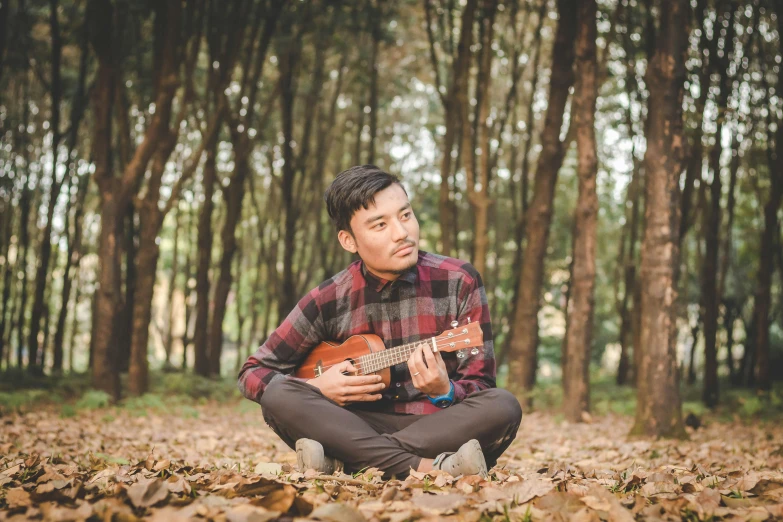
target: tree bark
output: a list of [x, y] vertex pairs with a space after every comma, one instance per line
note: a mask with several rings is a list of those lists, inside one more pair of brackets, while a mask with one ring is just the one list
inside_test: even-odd
[[51, 240], [54, 212], [64, 179], [58, 179], [57, 172], [59, 146], [62, 136], [60, 129], [60, 105], [62, 94], [62, 87], [60, 66], [62, 50], [62, 40], [59, 27], [58, 6], [58, 0], [49, 0], [50, 20], [51, 55], [51, 69], [50, 92], [51, 104], [50, 123], [52, 131], [52, 144], [51, 187], [47, 209], [46, 222], [37, 259], [36, 274], [28, 338], [28, 345], [30, 352], [28, 363], [28, 371], [39, 375], [43, 373], [43, 352], [46, 347], [39, 342], [39, 335], [44, 308], [49, 308], [44, 299], [52, 247]]
[[675, 310], [676, 299], [675, 274], [678, 262], [679, 188], [678, 181], [682, 169], [683, 145], [682, 126], [682, 104], [685, 74], [684, 61], [688, 43], [687, 18], [687, 2], [683, 0], [663, 0], [660, 7], [661, 18], [660, 33], [656, 38], [655, 51], [646, 76], [650, 91], [648, 105], [651, 109], [648, 117], [647, 148], [645, 155], [646, 197], [645, 227], [641, 255], [641, 301], [640, 364], [637, 382], [637, 402], [636, 419], [632, 433], [650, 436], [684, 437], [676, 353], [676, 337]]
[[[27, 305], [28, 257], [30, 246], [30, 235], [29, 226], [33, 195], [30, 185], [29, 155], [28, 138], [24, 136], [19, 138], [17, 143], [22, 147], [22, 161], [24, 173], [22, 192], [20, 198], [19, 247], [20, 252], [17, 264], [20, 280], [18, 287], [20, 304], [17, 311], [18, 315], [16, 326], [17, 342], [17, 367], [21, 369], [25, 366], [23, 361], [25, 345], [23, 333], [25, 324], [25, 317]], [[30, 87], [26, 85], [23, 89], [23, 100], [24, 106], [22, 119], [25, 132], [29, 124], [30, 115], [29, 102], [26, 98]], [[28, 362], [32, 355], [28, 348]]]
[[[777, 215], [783, 199], [783, 120], [777, 121], [776, 147], [769, 166], [771, 181], [771, 189], [769, 198], [764, 208], [764, 228], [762, 232], [760, 244], [760, 257], [754, 305], [755, 339], [755, 386], [760, 390], [767, 391], [771, 389], [772, 381], [770, 370], [770, 342], [769, 333], [770, 325], [771, 295], [776, 239], [779, 235], [780, 224]], [[783, 7], [776, 3], [778, 34], [783, 34]], [[783, 86], [783, 68], [778, 65], [778, 87]], [[783, 39], [778, 38], [780, 47], [783, 52]]]
[[[730, 7], [724, 14], [728, 21], [728, 25], [724, 39], [724, 51], [722, 56], [714, 58], [720, 74], [720, 92], [716, 101], [718, 111], [716, 124], [715, 143], [710, 153], [709, 166], [712, 176], [709, 193], [710, 199], [705, 237], [706, 248], [702, 273], [702, 290], [701, 295], [704, 324], [705, 361], [704, 376], [703, 401], [707, 407], [713, 409], [717, 406], [719, 398], [717, 342], [719, 307], [722, 297], [718, 292], [718, 269], [720, 242], [720, 230], [722, 222], [721, 200], [722, 196], [721, 156], [723, 151], [722, 142], [722, 133], [728, 108], [728, 102], [731, 86], [728, 69], [729, 61], [728, 57], [734, 41], [734, 8]], [[718, 40], [717, 33], [712, 39]]]
[[[63, 286], [53, 345], [53, 372], [61, 372], [63, 364], [63, 350], [65, 327], [73, 282], [71, 278], [71, 272], [79, 263], [81, 256], [82, 220], [84, 213], [84, 205], [88, 189], [89, 175], [83, 175], [79, 179], [73, 212], [73, 220], [72, 232], [66, 226], [66, 231], [68, 243], [67, 253], [63, 276]], [[76, 175], [76, 162], [71, 159], [72, 153], [76, 148], [79, 135], [79, 128], [85, 112], [87, 102], [86, 93], [86, 82], [89, 53], [89, 38], [87, 26], [85, 23], [82, 37], [78, 84], [74, 97], [70, 117], [71, 122], [68, 139], [68, 182], [71, 187]], [[71, 213], [70, 196], [66, 213]]]
[[[247, 131], [250, 126], [256, 124], [254, 120], [258, 91], [257, 84], [262, 75], [268, 49], [284, 2], [272, 2], [264, 20], [264, 28], [261, 33], [254, 58], [255, 66], [249, 74], [248, 90], [239, 93], [248, 97], [247, 112], [239, 125], [232, 121], [231, 128], [231, 137], [234, 149], [234, 172], [230, 179], [229, 185], [223, 192], [226, 214], [221, 233], [221, 241], [223, 249], [219, 265], [219, 275], [215, 286], [213, 311], [210, 323], [209, 350], [210, 374], [219, 376], [221, 371], [221, 363], [223, 332], [223, 324], [227, 307], [227, 300], [232, 284], [232, 270], [233, 260], [237, 247], [236, 228], [241, 218], [247, 177], [253, 172], [250, 161], [254, 144]], [[269, 110], [258, 123], [261, 128], [265, 126]], [[283, 151], [290, 147], [294, 136], [289, 136]], [[286, 160], [287, 168], [294, 168], [293, 162], [288, 166], [289, 156]], [[272, 94], [269, 103], [270, 108], [274, 98]], [[307, 137], [302, 140], [306, 148]], [[256, 34], [255, 28], [251, 34]]]
[[[9, 258], [9, 250], [10, 242], [14, 220], [14, 215], [11, 211], [13, 208], [10, 196], [8, 200], [3, 202], [4, 210], [2, 233], [6, 239], [4, 243], [3, 262], [3, 286], [2, 299], [0, 307], [0, 364], [4, 358], [9, 361], [8, 356], [11, 350], [11, 346], [8, 346], [8, 352], [6, 352], [6, 327], [8, 323], [9, 313], [9, 304], [11, 295], [12, 277], [14, 270], [14, 265]], [[5, 364], [8, 370], [9, 365]]]
[[[467, 120], [467, 96], [463, 97], [465, 105], [463, 113], [463, 143], [470, 146], [470, 155], [463, 145], [463, 161], [471, 158], [469, 171], [466, 167], [467, 191], [468, 200], [473, 210], [474, 219], [473, 234], [473, 264], [482, 277], [486, 277], [486, 261], [489, 242], [488, 231], [489, 209], [491, 202], [489, 195], [490, 161], [490, 131], [488, 124], [493, 55], [492, 45], [494, 37], [494, 23], [497, 6], [497, 0], [487, 0], [483, 6], [480, 22], [482, 30], [479, 76], [477, 83], [478, 113], [474, 125], [477, 131], [476, 138], [481, 154], [477, 162], [473, 152], [472, 140], [464, 138], [470, 135], [470, 126]], [[478, 166], [478, 185], [475, 174], [476, 166]]]
[[430, 21], [432, 8], [429, 0], [424, 0], [426, 13], [428, 17], [427, 28], [430, 45], [430, 55], [436, 77], [436, 87], [441, 96], [445, 114], [445, 131], [440, 171], [441, 175], [439, 198], [439, 221], [441, 233], [441, 252], [445, 255], [452, 255], [455, 248], [454, 219], [451, 190], [453, 151], [458, 135], [457, 130], [460, 120], [460, 110], [458, 96], [461, 89], [465, 90], [468, 79], [474, 21], [478, 0], [467, 0], [462, 12], [460, 36], [456, 54], [453, 58], [453, 71], [452, 80], [447, 89], [447, 93], [443, 96], [439, 70], [440, 66], [435, 47], [435, 42]]
[[[161, 132], [169, 122], [165, 119], [166, 111], [162, 110], [171, 100], [175, 94], [176, 82], [164, 77], [154, 99], [157, 110], [151, 117], [141, 142], [134, 151], [119, 177], [112, 174], [111, 143], [111, 114], [119, 75], [114, 66], [112, 27], [117, 24], [117, 14], [108, 0], [91, 0], [88, 9], [91, 20], [91, 44], [98, 58], [97, 76], [93, 90], [94, 102], [94, 122], [93, 155], [95, 166], [94, 177], [99, 188], [101, 203], [101, 227], [99, 251], [99, 289], [96, 294], [96, 312], [94, 318], [93, 377], [95, 386], [118, 399], [120, 391], [114, 352], [118, 339], [120, 293], [121, 289], [118, 249], [118, 242], [122, 227], [122, 221], [143, 176], [150, 160], [160, 144]], [[168, 5], [171, 9], [180, 4], [179, 0], [169, 0]]]
[[577, 81], [573, 99], [577, 141], [579, 191], [574, 223], [573, 275], [569, 286], [571, 297], [567, 310], [567, 329], [564, 347], [564, 356], [568, 362], [567, 371], [563, 373], [565, 417], [572, 422], [583, 421], [583, 414], [589, 412], [589, 369], [593, 330], [596, 244], [598, 205], [596, 182], [597, 166], [595, 127], [595, 111], [598, 88], [597, 82], [596, 19], [597, 6], [595, 0], [582, 0], [578, 10], [579, 24], [576, 35], [576, 69]]
[[209, 276], [212, 254], [213, 237], [212, 220], [212, 214], [214, 207], [213, 200], [217, 175], [216, 157], [217, 153], [217, 141], [206, 148], [206, 157], [202, 172], [202, 182], [204, 197], [198, 223], [196, 283], [196, 292], [197, 296], [195, 325], [193, 337], [194, 347], [194, 370], [197, 375], [208, 376], [210, 372], [210, 365], [208, 351], [209, 293], [210, 284]]
[[574, 47], [572, 37], [576, 32], [577, 22], [576, 10], [565, 0], [558, 0], [559, 21], [552, 53], [552, 69], [549, 100], [544, 127], [541, 137], [541, 148], [535, 176], [533, 199], [525, 217], [525, 234], [527, 246], [524, 252], [516, 302], [513, 325], [510, 332], [511, 340], [509, 348], [509, 384], [512, 390], [528, 393], [534, 385], [537, 365], [538, 321], [545, 255], [553, 209], [554, 192], [558, 173], [565, 153], [564, 144], [560, 139], [560, 135], [568, 93], [573, 81]]

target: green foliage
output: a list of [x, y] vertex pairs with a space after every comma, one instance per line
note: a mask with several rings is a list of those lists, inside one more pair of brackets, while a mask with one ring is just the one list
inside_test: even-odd
[[111, 396], [105, 392], [97, 390], [87, 390], [76, 404], [76, 408], [81, 409], [86, 409], [90, 410], [109, 407], [111, 400]]

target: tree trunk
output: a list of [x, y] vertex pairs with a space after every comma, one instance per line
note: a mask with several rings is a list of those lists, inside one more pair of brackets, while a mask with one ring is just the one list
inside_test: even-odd
[[525, 218], [525, 234], [527, 245], [524, 254], [516, 302], [513, 325], [510, 332], [511, 340], [509, 348], [509, 384], [512, 390], [528, 393], [534, 385], [537, 365], [538, 325], [538, 314], [543, 277], [544, 261], [552, 214], [556, 180], [565, 152], [560, 135], [568, 93], [573, 81], [574, 44], [571, 38], [576, 33], [577, 21], [576, 11], [566, 0], [558, 0], [559, 21], [552, 53], [552, 69], [549, 100], [544, 127], [541, 136], [541, 148], [535, 178], [533, 198]]
[[[65, 326], [72, 287], [71, 272], [74, 267], [78, 266], [81, 256], [82, 221], [84, 212], [84, 205], [88, 189], [89, 175], [81, 175], [77, 187], [76, 201], [73, 210], [73, 223], [72, 232], [66, 227], [68, 245], [63, 277], [63, 286], [53, 345], [54, 356], [53, 361], [53, 372], [62, 372]], [[72, 153], [76, 148], [79, 132], [79, 128], [86, 109], [86, 81], [89, 52], [89, 45], [87, 25], [85, 23], [82, 40], [78, 83], [72, 106], [70, 118], [71, 122], [68, 140], [68, 152], [69, 186], [72, 186], [76, 175], [76, 168], [75, 161], [71, 159]], [[69, 204], [66, 210], [66, 220], [70, 217], [71, 208], [69, 195]]]
[[593, 330], [596, 244], [598, 205], [596, 183], [597, 165], [595, 129], [595, 109], [598, 90], [597, 86], [596, 15], [597, 8], [595, 0], [583, 0], [579, 5], [579, 24], [576, 36], [576, 69], [577, 81], [573, 99], [577, 141], [579, 191], [574, 223], [573, 275], [570, 286], [571, 301], [567, 309], [567, 329], [565, 345], [567, 372], [563, 376], [565, 417], [572, 422], [581, 422], [584, 413], [589, 412], [589, 369]]
[[177, 278], [179, 271], [179, 249], [181, 222], [181, 211], [177, 207], [175, 217], [174, 233], [171, 273], [169, 278], [167, 299], [168, 307], [168, 312], [166, 324], [166, 335], [164, 345], [165, 354], [164, 369], [170, 369], [174, 338], [173, 332], [174, 318], [174, 300], [177, 284]]
[[636, 421], [631, 433], [649, 436], [684, 437], [685, 433], [682, 422], [676, 349], [675, 306], [676, 302], [675, 271], [679, 260], [678, 251], [679, 197], [678, 182], [682, 167], [683, 145], [682, 126], [682, 104], [685, 74], [684, 62], [688, 39], [687, 22], [687, 2], [683, 0], [662, 0], [660, 34], [656, 39], [656, 48], [646, 76], [650, 92], [648, 105], [651, 109], [648, 119], [647, 148], [645, 155], [646, 197], [645, 227], [641, 256], [642, 316], [639, 348], [641, 352], [637, 391]]
[[[514, 226], [515, 256], [513, 267], [513, 293], [507, 314], [508, 323], [512, 325], [517, 312], [523, 254], [523, 245], [525, 225], [525, 217], [527, 213], [529, 204], [529, 185], [530, 151], [532, 147], [535, 124], [534, 107], [539, 78], [539, 65], [541, 53], [541, 38], [543, 22], [546, 17], [548, 2], [541, 1], [537, 23], [533, 38], [535, 49], [532, 65], [532, 75], [530, 91], [528, 97], [525, 115], [526, 126], [523, 134], [524, 146], [521, 161], [521, 172], [520, 176], [521, 186], [519, 212], [515, 212]], [[498, 366], [504, 364], [508, 356], [512, 338], [512, 331], [511, 326], [498, 355]]]
[[[10, 242], [14, 220], [14, 215], [10, 210], [13, 209], [10, 197], [5, 203], [2, 232], [6, 240], [4, 244], [3, 263], [3, 285], [2, 300], [0, 303], [0, 363], [5, 357], [8, 361], [11, 348], [9, 344], [6, 351], [6, 327], [10, 316], [9, 311], [9, 306], [11, 294], [12, 279], [12, 275], [14, 271], [14, 265], [9, 258], [9, 250]], [[10, 366], [7, 363], [6, 368]]]
[[[454, 147], [457, 142], [457, 129], [460, 119], [459, 115], [461, 110], [457, 101], [458, 93], [462, 86], [462, 82], [467, 82], [469, 70], [474, 21], [478, 0], [467, 0], [462, 12], [460, 36], [457, 48], [457, 54], [453, 58], [453, 70], [452, 81], [445, 96], [441, 96], [445, 114], [445, 131], [441, 161], [441, 179], [439, 197], [439, 220], [441, 235], [441, 254], [451, 256], [455, 249], [454, 234], [455, 227], [451, 191], [453, 152]], [[431, 59], [436, 77], [436, 86], [440, 92], [441, 87], [439, 70], [440, 66], [436, 55], [435, 44], [430, 21], [431, 11], [429, 0], [425, 0], [425, 11], [428, 17], [427, 30], [429, 38]]]
[[[760, 243], [760, 259], [754, 305], [755, 333], [755, 384], [758, 390], [771, 390], [772, 380], [770, 370], [770, 344], [769, 333], [770, 325], [771, 295], [776, 240], [779, 236], [779, 222], [777, 216], [783, 197], [783, 119], [777, 122], [776, 145], [773, 158], [770, 164], [771, 189], [769, 198], [764, 208], [764, 226]], [[783, 8], [776, 3], [778, 34], [783, 34]], [[783, 67], [778, 66], [778, 86], [783, 86]], [[779, 38], [779, 44], [783, 52], [783, 39]]]
[[59, 146], [62, 136], [60, 129], [60, 104], [62, 92], [60, 66], [62, 47], [62, 41], [59, 28], [58, 5], [58, 0], [49, 0], [50, 18], [51, 60], [51, 74], [50, 89], [51, 105], [50, 124], [52, 131], [52, 144], [51, 187], [47, 209], [47, 217], [37, 261], [36, 275], [28, 339], [30, 354], [28, 362], [28, 371], [39, 375], [43, 373], [43, 353], [46, 347], [39, 342], [40, 325], [44, 310], [49, 307], [44, 301], [44, 297], [49, 269], [52, 246], [51, 241], [54, 212], [63, 182], [57, 175], [57, 171]]
[[[20, 302], [17, 312], [18, 316], [16, 327], [17, 341], [17, 367], [21, 369], [25, 366], [23, 360], [25, 348], [24, 335], [23, 337], [27, 304], [28, 262], [28, 255], [30, 247], [30, 236], [29, 227], [31, 207], [35, 207], [32, 203], [33, 194], [30, 185], [29, 155], [28, 138], [19, 138], [19, 143], [22, 147], [22, 154], [23, 168], [25, 172], [22, 193], [20, 198], [19, 247], [20, 252], [17, 264], [20, 280], [18, 287]], [[29, 123], [29, 102], [26, 98], [28, 89], [24, 88], [24, 96], [23, 125], [26, 130]], [[28, 348], [28, 362], [33, 354]]]
[[206, 157], [202, 173], [202, 181], [204, 197], [198, 224], [198, 256], [196, 274], [196, 291], [197, 297], [195, 326], [193, 338], [194, 344], [194, 370], [197, 375], [208, 376], [210, 372], [210, 365], [208, 351], [209, 293], [210, 288], [209, 271], [211, 263], [213, 239], [212, 214], [214, 207], [213, 199], [217, 174], [216, 160], [217, 152], [217, 142], [206, 148]]
[[[474, 216], [473, 237], [473, 264], [482, 277], [486, 277], [486, 264], [489, 241], [488, 233], [489, 207], [491, 203], [489, 194], [490, 163], [491, 159], [490, 138], [488, 123], [493, 54], [492, 45], [494, 37], [494, 23], [497, 6], [497, 0], [488, 0], [484, 4], [480, 21], [482, 34], [479, 75], [477, 82], [477, 95], [478, 100], [477, 119], [474, 124], [477, 131], [476, 137], [481, 154], [477, 163], [474, 154], [466, 155], [468, 151], [463, 149], [463, 159], [471, 158], [472, 169], [466, 171], [468, 201], [472, 207]], [[468, 134], [469, 125], [466, 117], [463, 126], [463, 134]], [[478, 166], [478, 186], [475, 182], [476, 162]], [[465, 108], [470, 107], [465, 98]], [[467, 116], [466, 110], [463, 116]], [[471, 150], [476, 148], [471, 146]]]

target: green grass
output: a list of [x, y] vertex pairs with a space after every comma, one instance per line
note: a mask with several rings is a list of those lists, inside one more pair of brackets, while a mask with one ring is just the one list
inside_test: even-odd
[[[13, 369], [0, 374], [0, 414], [13, 412], [24, 413], [43, 406], [59, 407], [61, 417], [72, 417], [83, 411], [107, 409], [106, 420], [113, 420], [116, 415], [110, 412], [115, 408], [123, 409], [135, 416], [145, 416], [152, 411], [198, 418], [198, 405], [213, 401], [234, 405], [239, 408], [255, 410], [256, 405], [247, 401], [240, 401], [241, 396], [237, 388], [235, 379], [211, 379], [187, 373], [163, 372], [151, 372], [149, 379], [151, 385], [148, 393], [140, 397], [123, 397], [115, 404], [109, 394], [91, 388], [91, 377], [86, 374], [71, 374], [43, 377], [31, 375], [24, 371]], [[127, 375], [121, 375], [122, 389], [127, 389]]]
[[[723, 380], [719, 383], [720, 395], [720, 404], [713, 410], [708, 409], [701, 400], [703, 385], [699, 382], [693, 385], [682, 384], [681, 391], [683, 417], [691, 413], [705, 420], [731, 421], [737, 419], [767, 422], [779, 422], [783, 417], [783, 382], [776, 382], [771, 391], [762, 393], [748, 388], [731, 386], [727, 380]], [[623, 415], [634, 415], [636, 407], [636, 389], [631, 386], [617, 386], [613, 375], [594, 375], [591, 379], [591, 412], [596, 415], [616, 414]], [[557, 416], [562, 409], [563, 396], [561, 380], [540, 380], [530, 394], [535, 410], [548, 411]]]

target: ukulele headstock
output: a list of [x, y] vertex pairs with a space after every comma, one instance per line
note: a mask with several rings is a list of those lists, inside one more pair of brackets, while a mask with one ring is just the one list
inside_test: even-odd
[[463, 326], [458, 326], [456, 321], [451, 323], [452, 329], [446, 331], [435, 337], [435, 343], [439, 351], [446, 352], [452, 352], [468, 348], [475, 348], [482, 347], [484, 343], [483, 336], [483, 332], [478, 322], [469, 322]]

